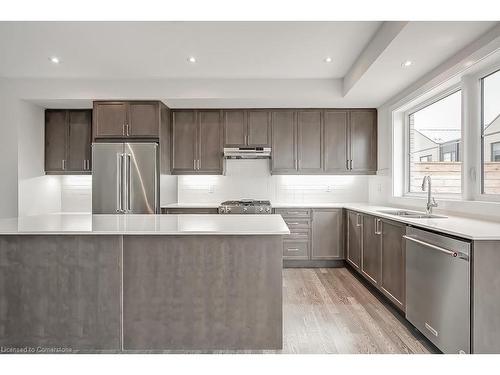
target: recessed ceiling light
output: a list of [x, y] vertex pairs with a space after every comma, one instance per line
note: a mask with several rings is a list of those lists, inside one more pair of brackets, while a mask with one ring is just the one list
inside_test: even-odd
[[188, 62], [192, 63], [196, 63], [196, 58], [192, 56], [187, 59], [188, 61]]
[[52, 63], [57, 64], [61, 63], [60, 62], [60, 59], [56, 56], [51, 56], [53, 57], [49, 57], [49, 59]]
[[331, 63], [332, 62], [332, 58], [330, 57], [326, 57], [324, 60], [324, 62], [329, 63]]
[[414, 63], [411, 60], [408, 60], [404, 61], [401, 65], [401, 66], [407, 68], [405, 67], [409, 67]]

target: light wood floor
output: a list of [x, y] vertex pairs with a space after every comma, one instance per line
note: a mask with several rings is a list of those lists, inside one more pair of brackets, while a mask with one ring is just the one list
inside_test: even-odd
[[435, 351], [416, 330], [400, 316], [395, 313], [395, 309], [386, 302], [382, 302], [369, 291], [365, 285], [346, 268], [319, 268], [313, 269], [299, 268], [283, 269], [283, 318], [284, 322], [283, 343], [283, 351], [217, 351], [205, 352], [197, 351], [183, 352], [175, 351], [170, 353], [275, 353], [298, 354], [359, 354], [376, 353], [380, 354], [401, 353], [431, 353]]
[[419, 334], [407, 323], [393, 313], [394, 309], [381, 301], [370, 292], [367, 287], [345, 268], [322, 268], [318, 269], [287, 269], [283, 270], [284, 280], [283, 298], [284, 302], [284, 343], [282, 353], [428, 353], [433, 351]]

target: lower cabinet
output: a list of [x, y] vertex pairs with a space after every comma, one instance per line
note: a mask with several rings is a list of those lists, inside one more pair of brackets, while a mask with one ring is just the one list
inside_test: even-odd
[[361, 271], [364, 276], [370, 279], [372, 283], [376, 284], [380, 283], [381, 265], [381, 219], [368, 215], [363, 215], [362, 228], [363, 244], [361, 260]]
[[286, 236], [283, 243], [283, 256], [285, 260], [325, 261], [340, 260], [344, 259], [343, 242], [343, 209], [339, 208], [326, 209], [292, 208], [285, 208], [281, 209], [275, 209], [275, 213], [281, 214], [290, 231], [290, 235]]
[[344, 259], [343, 242], [343, 209], [312, 209], [312, 243], [311, 260], [337, 260]]
[[397, 305], [400, 309], [405, 310], [405, 242], [402, 236], [406, 233], [406, 225], [387, 220], [381, 219], [381, 247], [382, 251], [381, 258], [381, 264], [380, 287], [383, 293]]
[[405, 311], [405, 244], [402, 236], [406, 233], [406, 225], [392, 221], [351, 211], [347, 211], [347, 262], [401, 310]]
[[356, 212], [348, 211], [347, 214], [347, 262], [351, 264], [355, 269], [359, 270], [361, 263], [362, 236], [362, 215]]

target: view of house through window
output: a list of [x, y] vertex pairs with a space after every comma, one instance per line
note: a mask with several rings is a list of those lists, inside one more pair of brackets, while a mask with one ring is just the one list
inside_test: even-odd
[[410, 193], [421, 192], [422, 179], [426, 175], [430, 175], [432, 180], [433, 193], [456, 194], [461, 193], [461, 98], [461, 92], [457, 91], [409, 115], [409, 174], [408, 189]]
[[500, 71], [498, 71], [482, 79], [482, 96], [483, 100], [482, 109], [482, 139], [483, 159], [482, 178], [483, 193], [488, 194], [500, 194]]

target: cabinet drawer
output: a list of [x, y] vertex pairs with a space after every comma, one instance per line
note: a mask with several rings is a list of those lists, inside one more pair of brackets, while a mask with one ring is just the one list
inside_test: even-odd
[[303, 241], [283, 241], [283, 256], [286, 258], [297, 258], [308, 259], [309, 249], [309, 242]]
[[309, 241], [310, 239], [310, 230], [290, 230], [290, 234], [289, 235], [285, 235], [284, 238], [286, 240], [292, 240]]
[[311, 214], [311, 210], [306, 208], [281, 208], [279, 209], [275, 209], [275, 213], [278, 214], [282, 215], [284, 217], [305, 217], [309, 218]]
[[306, 230], [311, 228], [311, 222], [309, 219], [295, 218], [285, 217], [284, 220], [287, 225], [291, 231], [293, 230], [306, 229]]

